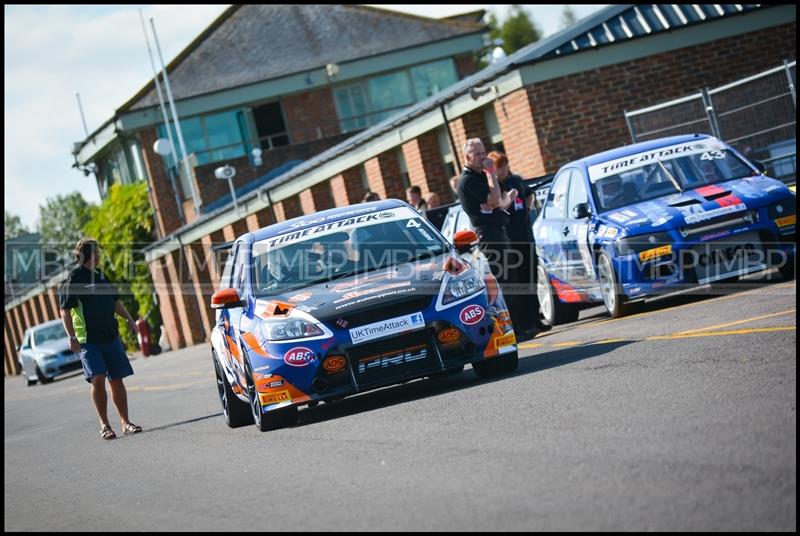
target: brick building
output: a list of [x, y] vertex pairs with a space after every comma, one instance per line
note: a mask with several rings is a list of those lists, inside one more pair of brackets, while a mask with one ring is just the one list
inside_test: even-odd
[[241, 199], [239, 213], [230, 204], [188, 224], [147, 251], [147, 259], [156, 284], [165, 329], [173, 348], [204, 342], [215, 318], [208, 304], [219, 279], [219, 246], [246, 232], [300, 215], [358, 202], [367, 187], [385, 196], [400, 197], [405, 184], [419, 185], [424, 192], [436, 191], [445, 202], [452, 199], [447, 180], [458, 169], [461, 156], [452, 150], [469, 137], [481, 137], [489, 148], [496, 147], [506, 151], [513, 171], [528, 177], [553, 172], [569, 160], [631, 142], [623, 110], [646, 106], [694, 92], [701, 87], [728, 83], [796, 58], [796, 7], [792, 5], [620, 5], [608, 7], [567, 29], [524, 48], [497, 65], [493, 65], [343, 141], [291, 169]]

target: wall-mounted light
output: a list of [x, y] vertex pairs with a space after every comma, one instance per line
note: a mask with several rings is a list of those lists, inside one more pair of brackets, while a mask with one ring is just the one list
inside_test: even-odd
[[335, 63], [330, 63], [326, 65], [326, 73], [329, 79], [332, 79], [339, 73], [340, 69], [339, 65]]

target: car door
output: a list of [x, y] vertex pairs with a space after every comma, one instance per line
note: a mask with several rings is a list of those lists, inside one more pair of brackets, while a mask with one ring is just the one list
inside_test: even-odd
[[569, 183], [574, 169], [568, 168], [563, 170], [557, 175], [549, 192], [541, 216], [535, 224], [535, 240], [538, 255], [548, 273], [565, 282], [568, 273], [562, 240], [564, 233]]
[[[235, 374], [237, 381], [241, 382], [243, 378], [243, 369], [239, 342], [238, 325], [241, 318], [241, 307], [223, 308], [217, 310], [217, 328], [222, 335], [222, 350], [227, 368]], [[241, 260], [242, 254], [244, 248], [242, 244], [236, 243], [226, 263], [219, 289], [235, 288], [236, 277], [241, 276], [244, 264]]]
[[575, 287], [581, 289], [588, 289], [594, 286], [595, 276], [595, 268], [589, 238], [589, 230], [592, 222], [591, 216], [577, 217], [576, 212], [579, 205], [590, 206], [585, 174], [579, 169], [573, 169], [571, 176], [568, 196], [567, 207], [562, 234], [562, 247], [567, 263], [567, 281]]

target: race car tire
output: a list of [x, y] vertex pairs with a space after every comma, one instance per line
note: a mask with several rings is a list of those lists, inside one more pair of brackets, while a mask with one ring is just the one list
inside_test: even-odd
[[26, 382], [26, 386], [29, 387], [34, 385], [38, 383], [38, 380], [31, 380], [30, 378], [26, 377], [25, 378]]
[[518, 352], [499, 356], [491, 359], [472, 363], [473, 370], [479, 379], [489, 379], [501, 375], [510, 373], [517, 369], [519, 361]]
[[253, 424], [253, 417], [249, 405], [241, 401], [234, 393], [226, 377], [221, 371], [220, 366], [215, 355], [212, 352], [212, 357], [214, 364], [218, 392], [222, 406], [226, 423], [229, 427], [234, 428]]
[[262, 432], [268, 431], [290, 426], [296, 424], [298, 419], [298, 406], [292, 405], [269, 411], [264, 413], [256, 390], [251, 367], [246, 356], [244, 360], [245, 366], [245, 373], [247, 380], [247, 386], [248, 396], [250, 400], [251, 414], [257, 428]]
[[561, 302], [557, 295], [544, 266], [540, 261], [537, 267], [537, 293], [543, 318], [543, 322], [551, 326], [573, 322], [579, 319], [579, 308], [574, 305]]
[[38, 365], [36, 365], [36, 374], [38, 378], [39, 381], [43, 384], [47, 384], [52, 382], [53, 378], [48, 377], [43, 374]]
[[619, 279], [613, 267], [610, 256], [607, 252], [602, 251], [598, 259], [598, 271], [599, 275], [601, 292], [604, 305], [610, 315], [614, 318], [618, 318], [624, 316], [629, 313], [629, 308], [627, 302], [627, 296], [623, 293]]
[[795, 279], [795, 258], [789, 261], [784, 265], [779, 267], [779, 271], [784, 280], [788, 281]]

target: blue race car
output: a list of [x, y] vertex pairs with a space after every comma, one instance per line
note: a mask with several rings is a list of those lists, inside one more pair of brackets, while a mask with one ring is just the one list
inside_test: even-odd
[[[489, 377], [515, 370], [519, 361], [511, 319], [496, 279], [473, 269], [425, 218], [403, 201], [390, 200], [328, 210], [274, 225], [236, 239], [224, 270], [220, 290], [212, 296], [212, 307], [218, 309], [211, 342], [219, 396], [228, 426], [235, 427], [255, 422], [262, 431], [292, 424], [297, 420], [297, 408], [412, 379], [458, 372], [469, 362], [479, 377]], [[469, 243], [458, 250], [467, 252]]]
[[556, 175], [543, 210], [533, 225], [539, 263], [537, 291], [545, 320], [552, 324], [577, 320], [579, 309], [586, 304], [602, 302], [613, 317], [622, 316], [631, 302], [656, 295], [731, 279], [775, 266], [786, 279], [794, 277], [796, 208], [795, 196], [783, 183], [765, 176], [763, 171], [727, 144], [707, 135], [684, 135], [645, 142], [586, 157], [563, 166]]

